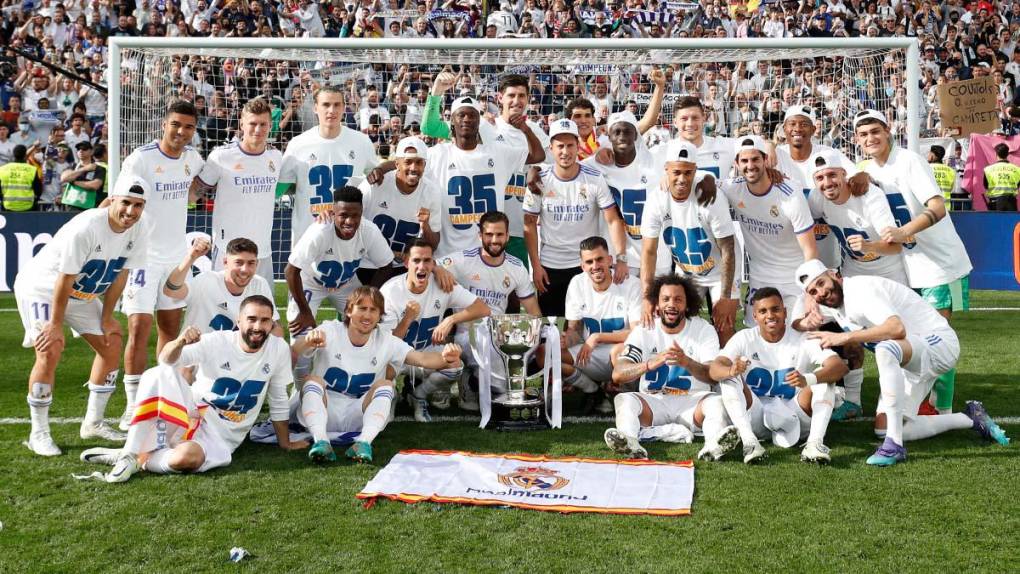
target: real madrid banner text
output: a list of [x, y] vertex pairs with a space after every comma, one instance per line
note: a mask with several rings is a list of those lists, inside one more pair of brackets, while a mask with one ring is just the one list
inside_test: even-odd
[[672, 463], [641, 460], [609, 460], [571, 457], [555, 458], [541, 456], [484, 454], [452, 451], [405, 450], [397, 454], [366, 486], [356, 497], [363, 499], [387, 498], [408, 503], [427, 501], [432, 502], [514, 507], [561, 512], [588, 512], [618, 514], [645, 514], [671, 516], [689, 515], [694, 489], [694, 467], [690, 461]]

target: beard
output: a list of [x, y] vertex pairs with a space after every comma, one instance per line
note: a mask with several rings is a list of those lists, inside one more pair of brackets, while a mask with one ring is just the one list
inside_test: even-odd
[[489, 244], [483, 244], [483, 248], [488, 255], [495, 258], [503, 254], [505, 250], [505, 244], [487, 243]]
[[250, 329], [241, 333], [242, 341], [250, 348], [254, 350], [260, 349], [267, 340], [267, 332], [257, 329]]

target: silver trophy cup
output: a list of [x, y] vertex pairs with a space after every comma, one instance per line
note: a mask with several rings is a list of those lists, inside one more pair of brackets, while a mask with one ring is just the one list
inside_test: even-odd
[[508, 389], [504, 395], [493, 400], [494, 413], [494, 423], [503, 430], [524, 430], [528, 428], [547, 428], [544, 413], [543, 384], [529, 387], [528, 382], [527, 365], [541, 342], [541, 330], [546, 321], [542, 318], [538, 318], [523, 314], [510, 314], [491, 317], [489, 323], [492, 344], [502, 359]]

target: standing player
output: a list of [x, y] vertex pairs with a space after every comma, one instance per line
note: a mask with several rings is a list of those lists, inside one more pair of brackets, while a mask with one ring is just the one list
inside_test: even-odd
[[735, 160], [735, 148], [737, 140], [733, 138], [705, 135], [705, 123], [706, 115], [704, 107], [699, 98], [695, 96], [682, 96], [676, 100], [673, 109], [675, 125], [678, 137], [693, 144], [697, 150], [697, 164], [699, 168], [709, 172], [718, 179], [725, 179], [730, 177]]
[[[894, 145], [885, 115], [875, 110], [865, 110], [854, 117], [854, 129], [858, 144], [869, 158], [861, 167], [882, 185], [896, 224], [880, 231], [883, 241], [901, 243], [904, 247], [903, 256], [910, 287], [919, 290], [923, 298], [948, 320], [954, 311], [967, 310], [969, 306], [969, 274], [973, 265], [945, 207], [945, 201], [929, 166], [919, 154]], [[935, 386], [934, 406], [938, 413], [951, 413], [955, 382], [955, 369], [951, 369], [940, 376]]]
[[711, 325], [699, 317], [701, 299], [697, 287], [691, 279], [674, 275], [657, 277], [644, 296], [654, 301], [658, 318], [651, 327], [635, 326], [628, 336], [613, 372], [613, 382], [619, 385], [640, 378], [639, 391], [618, 394], [615, 398], [615, 427], [605, 430], [604, 439], [611, 449], [628, 457], [647, 458], [647, 451], [637, 442], [640, 429], [656, 426], [680, 424], [687, 429], [685, 443], [692, 440], [694, 431], [701, 429], [705, 436], [706, 449], [728, 451], [737, 445], [735, 428], [728, 426], [724, 406], [718, 395], [712, 394], [708, 366], [719, 350], [718, 340]]
[[370, 138], [362, 133], [344, 126], [345, 106], [343, 93], [338, 87], [324, 86], [316, 90], [313, 97], [315, 113], [318, 119], [318, 126], [310, 128], [290, 141], [283, 156], [283, 165], [279, 179], [281, 187], [289, 188], [292, 183], [295, 187], [295, 203], [293, 211], [292, 246], [296, 245], [308, 227], [319, 217], [329, 212], [333, 205], [333, 192], [346, 186], [351, 176], [360, 176], [370, 171], [377, 163], [375, 148]]
[[756, 291], [750, 301], [756, 327], [741, 330], [732, 337], [709, 368], [712, 379], [719, 382], [723, 403], [744, 444], [745, 463], [765, 454], [758, 440], [771, 436], [773, 443], [784, 448], [793, 447], [803, 439], [807, 439], [800, 458], [806, 462], [826, 463], [830, 461], [829, 448], [824, 445], [824, 438], [834, 406], [835, 398], [834, 384], [849, 370], [832, 350], [823, 350], [818, 343], [787, 326], [787, 312], [780, 292], [776, 288], [765, 287]]
[[958, 338], [945, 318], [908, 287], [882, 277], [864, 276], [842, 278], [819, 261], [808, 261], [797, 269], [795, 276], [807, 294], [819, 304], [823, 313], [835, 319], [847, 333], [813, 332], [809, 336], [818, 339], [823, 349], [851, 342], [874, 343], [881, 390], [875, 429], [883, 443], [867, 461], [869, 465], [888, 466], [907, 460], [903, 441], [927, 438], [949, 430], [972, 428], [986, 440], [1005, 445], [1010, 441], [977, 401], [968, 401], [964, 413], [917, 416], [918, 408], [928, 395], [938, 376], [954, 368], [961, 354]]
[[264, 98], [258, 97], [248, 101], [242, 109], [240, 119], [241, 141], [227, 144], [212, 151], [201, 171], [196, 176], [192, 184], [193, 191], [215, 189], [212, 229], [213, 248], [211, 257], [214, 270], [223, 270], [225, 248], [232, 239], [246, 238], [254, 242], [261, 256], [257, 268], [258, 274], [273, 286], [274, 270], [271, 241], [275, 206], [275, 192], [283, 160], [281, 152], [267, 145], [271, 124], [271, 106]]
[[300, 402], [292, 400], [291, 417], [308, 428], [314, 442], [308, 454], [310, 459], [317, 462], [335, 461], [336, 457], [329, 440], [329, 432], [360, 432], [358, 439], [345, 453], [348, 457], [359, 462], [372, 462], [372, 442], [389, 421], [395, 392], [393, 381], [387, 377], [387, 367], [392, 366], [398, 369], [404, 364], [438, 370], [461, 369], [459, 346], [450, 344], [443, 347], [441, 353], [415, 351], [407, 343], [378, 326], [384, 309], [383, 295], [374, 287], [363, 286], [356, 289], [348, 300], [343, 322], [328, 320], [295, 343], [293, 349], [298, 355], [311, 355], [313, 372], [301, 389]]
[[185, 234], [187, 221], [187, 205], [192, 199], [188, 194], [194, 177], [200, 172], [204, 163], [198, 151], [190, 146], [196, 128], [198, 111], [190, 102], [178, 101], [170, 105], [162, 124], [163, 131], [161, 139], [136, 149], [123, 162], [120, 176], [137, 177], [147, 181], [152, 192], [145, 203], [152, 227], [145, 266], [133, 269], [124, 293], [121, 309], [128, 317], [128, 339], [124, 352], [124, 385], [127, 398], [126, 409], [120, 420], [120, 428], [126, 431], [134, 410], [134, 398], [140, 378], [148, 363], [148, 343], [155, 313], [157, 336], [157, 353], [179, 334], [184, 303], [162, 295], [162, 287], [169, 275], [186, 254]]
[[[540, 180], [525, 198], [525, 237], [532, 264], [532, 273], [539, 296], [539, 304], [546, 313], [555, 316], [563, 316], [566, 291], [572, 278], [580, 272], [577, 248], [581, 241], [598, 233], [598, 214], [600, 210], [609, 227], [613, 240], [616, 255], [615, 282], [621, 282], [628, 272], [626, 260], [627, 243], [623, 221], [613, 208], [614, 202], [604, 178], [598, 171], [577, 162], [578, 136], [577, 126], [571, 120], [558, 120], [551, 126], [550, 134], [553, 165], [539, 174]], [[541, 239], [538, 232], [539, 224], [542, 230]]]
[[[724, 195], [716, 193], [713, 178], [703, 179], [700, 185], [696, 185], [697, 177], [696, 150], [690, 142], [678, 138], [665, 145], [665, 176], [663, 183], [666, 193], [656, 190], [649, 202], [645, 204], [642, 226], [641, 282], [646, 291], [654, 281], [653, 271], [659, 266], [659, 245], [664, 242], [668, 246], [678, 273], [690, 277], [699, 288], [709, 304], [714, 325], [721, 342], [725, 343], [733, 335], [738, 304], [736, 296], [740, 289], [735, 280], [736, 262], [734, 232], [729, 205]], [[654, 302], [645, 301], [643, 315], [646, 324], [651, 324]]]
[[[238, 331], [219, 331], [203, 335], [194, 327], [189, 327], [176, 339], [166, 345], [160, 355], [160, 366], [147, 370], [142, 379], [139, 404], [132, 421], [123, 450], [89, 449], [80, 455], [84, 462], [113, 463], [113, 469], [104, 476], [107, 483], [125, 482], [139, 470], [162, 474], [203, 472], [230, 464], [233, 453], [245, 438], [258, 417], [265, 399], [269, 399], [269, 413], [280, 447], [286, 450], [302, 449], [307, 444], [289, 442], [287, 386], [292, 383], [289, 348], [282, 338], [270, 334], [274, 306], [270, 300], [260, 295], [254, 295], [242, 301], [237, 319]], [[181, 373], [182, 368], [195, 368], [195, 381], [190, 386]]]
[[29, 377], [27, 402], [30, 408], [32, 430], [26, 446], [40, 456], [56, 456], [62, 453], [50, 436], [48, 417], [57, 367], [64, 350], [64, 323], [79, 333], [96, 352], [88, 384], [90, 390], [87, 411], [79, 433], [82, 439], [124, 440], [124, 436], [111, 429], [103, 420], [106, 405], [115, 387], [122, 340], [120, 326], [112, 314], [127, 280], [127, 271], [144, 267], [150, 229], [147, 216], [142, 222], [142, 212], [152, 191], [147, 181], [127, 175], [120, 177], [112, 193], [109, 207], [86, 210], [67, 223], [16, 278], [14, 289], [19, 312], [25, 329], [24, 347], [35, 347], [35, 361]]
[[[444, 292], [431, 279], [435, 266], [432, 245], [422, 240], [415, 240], [409, 248], [407, 260], [407, 273], [390, 279], [381, 289], [385, 302], [383, 329], [402, 339], [416, 350], [434, 350], [445, 342], [455, 326], [489, 315], [489, 309], [481, 298], [477, 297], [459, 285], [455, 285], [451, 292]], [[462, 365], [425, 372], [424, 380], [416, 385], [409, 400], [414, 408], [415, 419], [420, 422], [431, 422], [428, 410], [428, 396], [438, 390], [448, 391], [449, 387], [461, 377]], [[443, 318], [447, 309], [458, 308], [462, 310]]]
[[[166, 296], [187, 302], [187, 311], [184, 323], [186, 327], [195, 327], [203, 334], [215, 331], [235, 329], [241, 302], [254, 295], [261, 295], [272, 301], [273, 291], [267, 280], [256, 274], [259, 263], [257, 244], [246, 238], [236, 238], [228, 242], [223, 252], [220, 271], [209, 270], [201, 273], [189, 283], [185, 279], [190, 276], [195, 262], [210, 251], [209, 240], [197, 237], [193, 242], [188, 255], [167, 279], [162, 290]], [[274, 306], [272, 335], [283, 337], [283, 331], [278, 322], [279, 316]]]

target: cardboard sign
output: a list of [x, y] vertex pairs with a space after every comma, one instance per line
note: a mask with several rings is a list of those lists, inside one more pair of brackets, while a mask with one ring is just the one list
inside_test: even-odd
[[987, 134], [1001, 127], [997, 103], [998, 90], [994, 81], [990, 76], [975, 79], [944, 84], [938, 87], [938, 94], [941, 124], [947, 131], [946, 135], [957, 137], [965, 137], [973, 133]]

